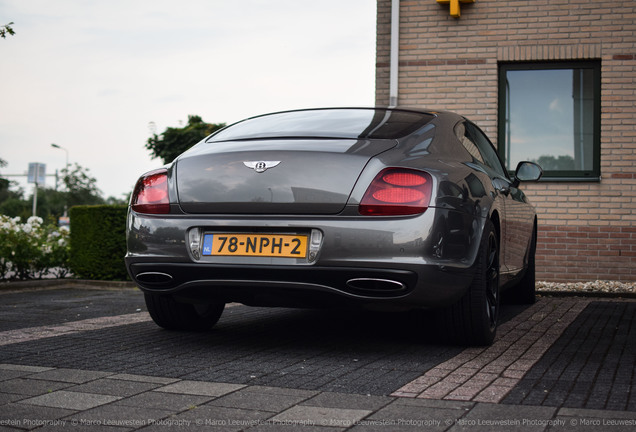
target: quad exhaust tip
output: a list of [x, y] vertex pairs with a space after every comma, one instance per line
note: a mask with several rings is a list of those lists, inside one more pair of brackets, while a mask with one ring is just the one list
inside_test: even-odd
[[381, 293], [398, 292], [406, 290], [406, 286], [401, 282], [392, 280], [372, 278], [355, 278], [347, 281], [347, 286], [354, 289], [363, 291]]
[[161, 272], [143, 272], [136, 275], [135, 277], [137, 281], [148, 284], [163, 284], [171, 282], [173, 278], [170, 274], [165, 273]]

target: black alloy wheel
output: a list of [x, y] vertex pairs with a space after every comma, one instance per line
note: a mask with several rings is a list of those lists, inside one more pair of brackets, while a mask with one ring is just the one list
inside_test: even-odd
[[439, 311], [437, 318], [437, 324], [441, 333], [445, 335], [448, 342], [460, 345], [467, 345], [482, 346], [492, 344], [495, 337], [499, 318], [500, 302], [500, 292], [499, 288], [500, 276], [499, 247], [498, 234], [492, 221], [488, 220], [485, 224], [476, 262], [474, 278], [466, 293], [457, 303]]
[[225, 307], [225, 303], [212, 303], [200, 304], [184, 303], [176, 301], [172, 296], [168, 295], [151, 294], [146, 292], [144, 295], [147, 308], [150, 315], [154, 322], [159, 326], [168, 330], [203, 331], [211, 329], [218, 321]]

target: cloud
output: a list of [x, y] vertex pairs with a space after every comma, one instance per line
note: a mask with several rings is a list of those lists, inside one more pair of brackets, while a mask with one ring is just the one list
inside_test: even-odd
[[552, 100], [549, 105], [549, 110], [555, 112], [562, 113], [564, 112], [561, 102], [559, 98], [556, 98]]

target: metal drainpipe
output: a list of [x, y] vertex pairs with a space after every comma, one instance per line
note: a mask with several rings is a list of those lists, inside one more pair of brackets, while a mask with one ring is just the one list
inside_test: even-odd
[[398, 100], [398, 84], [399, 62], [399, 14], [400, 0], [392, 0], [391, 15], [391, 37], [390, 60], [390, 71], [389, 106], [393, 107], [397, 106]]

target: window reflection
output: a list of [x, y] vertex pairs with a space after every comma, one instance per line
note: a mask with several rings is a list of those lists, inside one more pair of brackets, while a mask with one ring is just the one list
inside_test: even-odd
[[521, 66], [505, 68], [502, 77], [505, 81], [503, 89], [506, 97], [501, 101], [505, 105], [503, 137], [506, 167], [510, 171], [514, 170], [518, 162], [526, 160], [537, 162], [546, 172], [590, 172], [595, 170], [595, 131], [599, 126], [596, 121], [595, 90], [597, 69], [593, 66], [572, 67], [545, 65], [545, 70], [539, 65], [532, 65], [525, 68]]
[[305, 137], [371, 139], [395, 139], [408, 135], [423, 127], [435, 117], [429, 114], [405, 111], [375, 109], [316, 109], [310, 110], [277, 113], [248, 119], [224, 129], [212, 136], [208, 142], [271, 137]]

